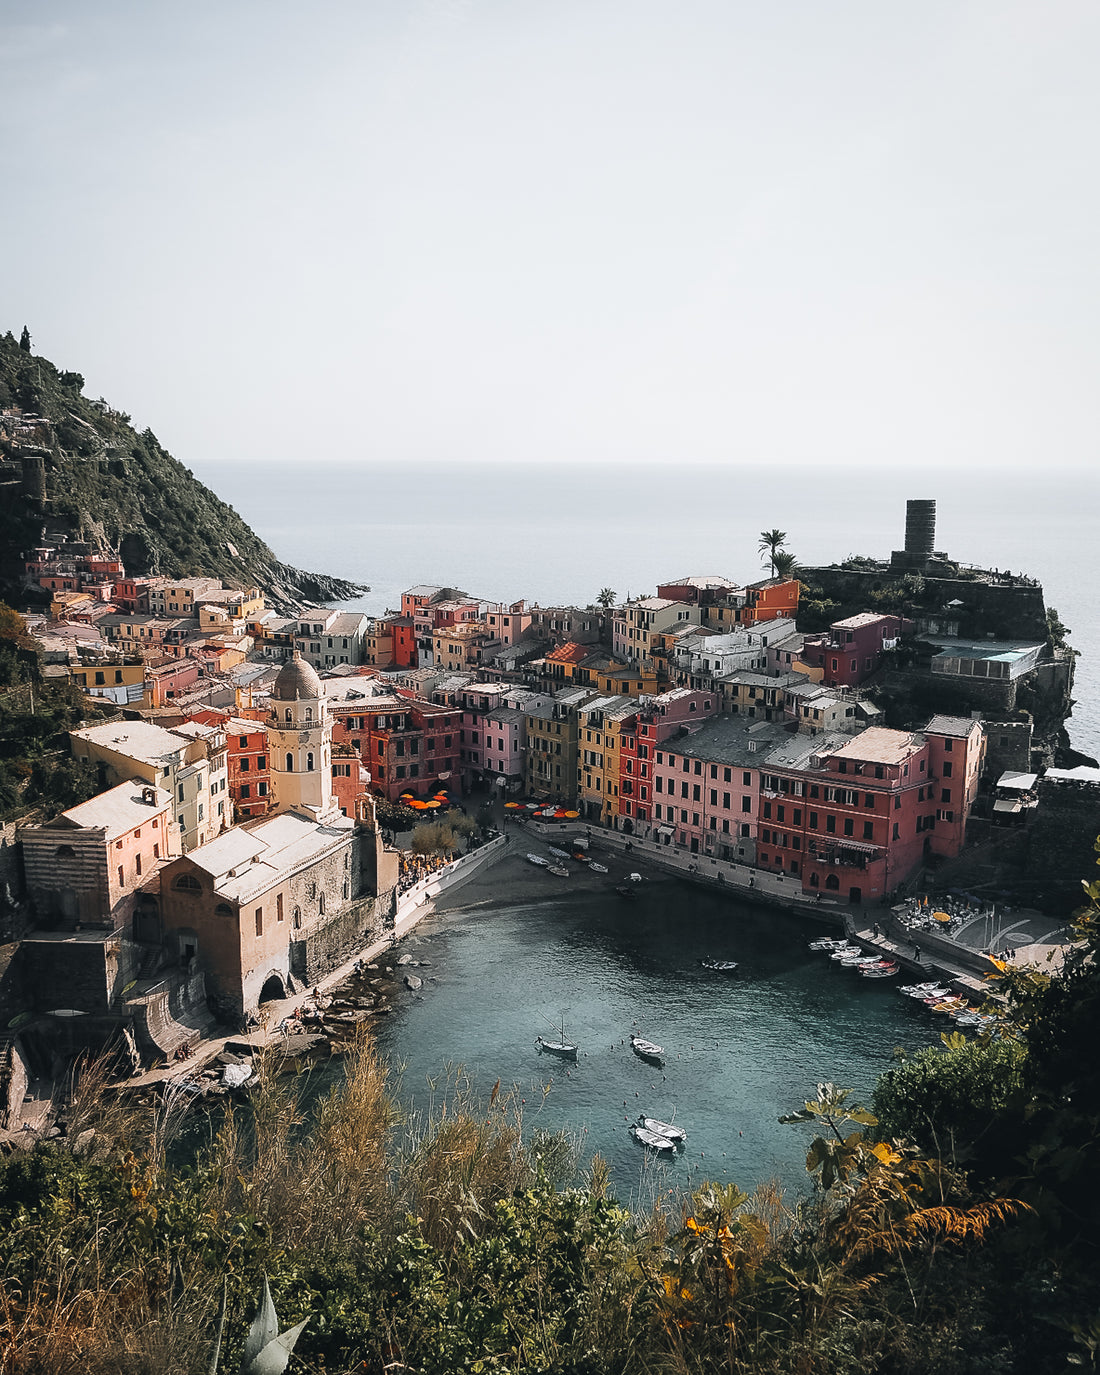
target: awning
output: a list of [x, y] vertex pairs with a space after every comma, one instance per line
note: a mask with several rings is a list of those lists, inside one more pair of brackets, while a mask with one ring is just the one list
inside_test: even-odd
[[665, 836], [670, 838], [674, 836], [675, 832], [675, 828], [672, 826], [659, 826], [656, 832], [660, 835]]
[[993, 812], [1001, 814], [1017, 814], [1023, 810], [1023, 803], [1018, 800], [999, 800], [994, 803]]
[[869, 855], [876, 855], [882, 852], [883, 847], [878, 845], [862, 843], [847, 839], [843, 839], [836, 842], [836, 849], [841, 850], [850, 850]]

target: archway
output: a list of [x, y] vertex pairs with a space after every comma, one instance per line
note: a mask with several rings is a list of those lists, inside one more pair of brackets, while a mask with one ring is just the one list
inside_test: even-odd
[[830, 890], [838, 890], [840, 886], [839, 878], [834, 874], [829, 874], [826, 878], [826, 888]]
[[855, 904], [862, 902], [862, 895], [861, 888], [857, 886], [851, 886], [849, 893], [849, 899], [850, 903]]
[[258, 1001], [260, 1003], [284, 1000], [287, 996], [285, 984], [281, 975], [274, 973], [269, 974], [261, 989]]

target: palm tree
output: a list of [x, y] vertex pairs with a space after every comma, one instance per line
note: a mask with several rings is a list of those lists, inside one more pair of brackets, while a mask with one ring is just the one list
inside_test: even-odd
[[776, 577], [786, 579], [792, 578], [797, 573], [797, 565], [796, 556], [788, 551], [778, 549], [771, 557], [772, 568]]
[[773, 577], [776, 573], [775, 558], [785, 544], [787, 537], [787, 533], [777, 529], [773, 529], [769, 531], [761, 531], [758, 550], [764, 556], [763, 563], [771, 565]]
[[615, 603], [617, 595], [615, 591], [608, 587], [604, 587], [599, 593], [596, 600], [598, 605], [607, 610]]

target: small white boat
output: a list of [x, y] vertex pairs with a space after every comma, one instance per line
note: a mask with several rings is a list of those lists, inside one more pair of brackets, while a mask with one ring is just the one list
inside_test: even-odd
[[643, 881], [643, 876], [639, 873], [635, 872], [631, 872], [628, 876], [629, 881], [632, 883], [639, 883]]
[[560, 1040], [546, 1040], [541, 1035], [536, 1036], [535, 1043], [539, 1050], [565, 1058], [576, 1059], [578, 1054], [578, 1046], [567, 1041], [564, 1032], [564, 1014], [561, 1019], [560, 1034]]
[[561, 859], [567, 859], [572, 856], [568, 852], [552, 846], [548, 848], [549, 854]]
[[647, 1131], [664, 1137], [675, 1142], [686, 1142], [686, 1131], [682, 1127], [640, 1114], [636, 1124]]
[[839, 961], [848, 956], [861, 954], [861, 947], [846, 942], [842, 944], [834, 946], [829, 953], [831, 959]]
[[525, 858], [534, 865], [542, 867], [549, 867], [549, 860], [542, 856], [532, 853], [528, 853]]
[[631, 1125], [630, 1131], [634, 1139], [648, 1148], [658, 1152], [671, 1152], [675, 1150], [676, 1143], [670, 1138], [648, 1130], [636, 1123]]
[[548, 1041], [538, 1035], [534, 1042], [540, 1051], [557, 1055], [565, 1058], [576, 1059], [578, 1055], [578, 1047], [564, 1040], [558, 1041]]
[[640, 1058], [653, 1060], [657, 1060], [663, 1057], [664, 1053], [663, 1047], [646, 1039], [632, 1034], [630, 1039], [632, 1049]]
[[862, 977], [871, 978], [886, 978], [896, 976], [899, 971], [899, 965], [895, 963], [880, 963], [875, 965], [864, 967], [859, 970]]
[[564, 866], [557, 864], [547, 865], [549, 873], [559, 877], [569, 877], [569, 870]]
[[732, 972], [738, 968], [738, 963], [733, 961], [710, 959], [702, 959], [699, 964], [706, 969], [719, 972]]
[[846, 948], [848, 944], [847, 939], [819, 937], [808, 943], [808, 948], [812, 951], [832, 951], [839, 948]]
[[589, 867], [591, 872], [604, 874], [608, 873], [608, 867], [593, 861], [589, 861]]

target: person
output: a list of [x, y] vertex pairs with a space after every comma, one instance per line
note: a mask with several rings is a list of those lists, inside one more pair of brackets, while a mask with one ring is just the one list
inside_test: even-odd
[[877, 922], [874, 922], [872, 928], [872, 932], [873, 936], [877, 939], [880, 935], [880, 930], [879, 926]]
[[755, 877], [750, 875], [748, 882], [748, 888], [755, 888]]
[[914, 957], [917, 963], [921, 962], [921, 948], [917, 942], [913, 942]]

